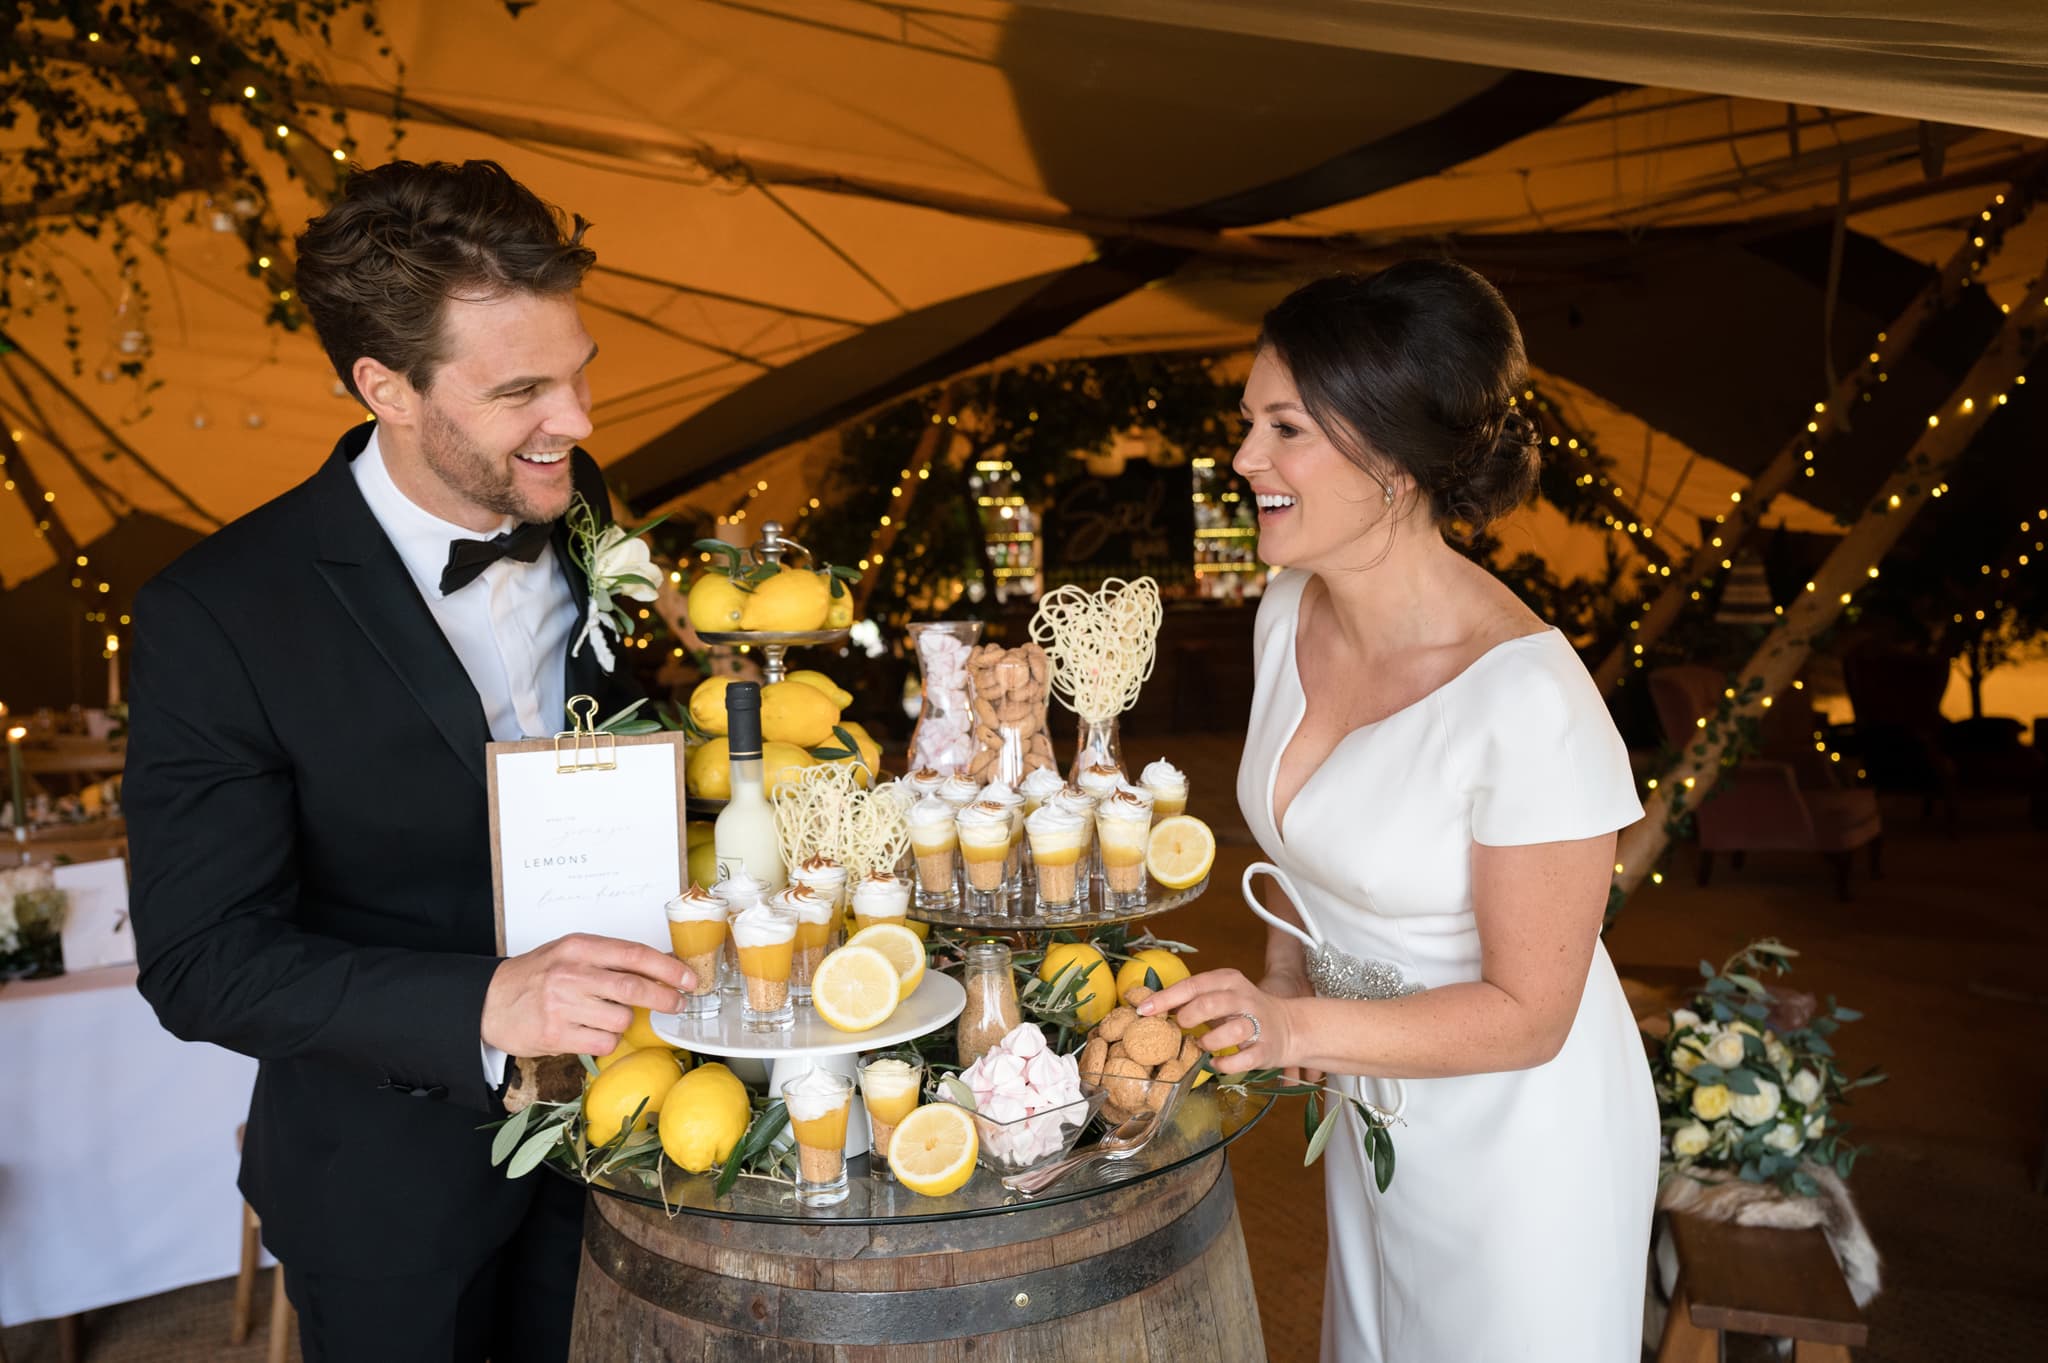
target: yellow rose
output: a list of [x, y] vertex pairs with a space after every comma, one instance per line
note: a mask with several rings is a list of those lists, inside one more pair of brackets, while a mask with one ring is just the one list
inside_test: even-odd
[[1691, 1108], [1695, 1116], [1705, 1122], [1717, 1121], [1727, 1115], [1731, 1107], [1732, 1095], [1725, 1085], [1716, 1084], [1698, 1087], [1692, 1095]]
[[1690, 1074], [1705, 1059], [1697, 1048], [1697, 1042], [1689, 1038], [1677, 1045], [1673, 1050], [1672, 1059], [1673, 1066], [1682, 1074]]
[[1675, 1129], [1671, 1135], [1671, 1150], [1674, 1157], [1685, 1158], [1694, 1157], [1704, 1153], [1710, 1142], [1710, 1134], [1706, 1127], [1696, 1121]]

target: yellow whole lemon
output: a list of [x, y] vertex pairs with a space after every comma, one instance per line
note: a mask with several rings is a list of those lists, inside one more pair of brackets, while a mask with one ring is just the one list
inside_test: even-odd
[[1178, 956], [1162, 948], [1155, 947], [1137, 951], [1118, 971], [1116, 977], [1116, 990], [1119, 1000], [1127, 1002], [1131, 989], [1147, 984], [1146, 975], [1149, 968], [1159, 983], [1153, 988], [1162, 990], [1188, 978], [1191, 972]]
[[786, 568], [755, 587], [747, 597], [741, 613], [740, 628], [745, 631], [776, 632], [810, 631], [823, 627], [829, 612], [829, 589], [816, 573], [802, 569]]
[[792, 779], [805, 768], [818, 765], [817, 760], [808, 751], [786, 742], [770, 740], [763, 743], [764, 788], [772, 796], [785, 780]]
[[1083, 1027], [1092, 1027], [1110, 1012], [1117, 1002], [1115, 975], [1098, 949], [1086, 943], [1055, 943], [1048, 947], [1038, 973], [1041, 980], [1052, 982], [1071, 968], [1080, 970], [1086, 978], [1073, 989], [1076, 1017]]
[[815, 670], [806, 669], [786, 673], [786, 680], [812, 686], [831, 699], [836, 709], [842, 711], [853, 702], [852, 695], [823, 673]]
[[694, 848], [712, 843], [715, 836], [715, 823], [707, 819], [686, 822], [686, 841], [689, 848]]
[[833, 737], [832, 729], [839, 719], [840, 708], [819, 689], [800, 681], [784, 680], [763, 686], [761, 693], [761, 724], [764, 739], [789, 743], [806, 749], [824, 744]]
[[710, 1062], [686, 1074], [670, 1088], [659, 1111], [658, 1130], [662, 1148], [668, 1159], [686, 1171], [700, 1174], [722, 1164], [746, 1133], [753, 1113], [744, 1085], [723, 1065]]
[[729, 632], [739, 629], [748, 597], [730, 578], [721, 573], [706, 572], [699, 575], [693, 583], [687, 597], [686, 612], [691, 627], [699, 632]]
[[597, 1068], [601, 1073], [641, 1048], [622, 1037], [609, 1054], [592, 1057]]
[[729, 730], [724, 696], [733, 679], [725, 676], [713, 676], [702, 680], [692, 692], [688, 704], [688, 712], [693, 723], [706, 735], [725, 736]]
[[690, 880], [698, 887], [708, 889], [719, 881], [719, 864], [714, 842], [706, 841], [689, 846], [687, 857]]
[[642, 1108], [632, 1127], [635, 1131], [647, 1126], [682, 1073], [681, 1063], [665, 1046], [639, 1048], [594, 1076], [585, 1092], [583, 1102], [587, 1141], [593, 1149], [613, 1140], [637, 1108]]
[[730, 798], [731, 788], [729, 745], [726, 737], [715, 737], [699, 745], [687, 758], [685, 773], [687, 794], [701, 798], [722, 800]]
[[854, 597], [850, 586], [842, 581], [838, 583], [836, 595], [828, 574], [819, 574], [827, 579], [828, 605], [825, 627], [831, 629], [849, 628], [853, 622]]

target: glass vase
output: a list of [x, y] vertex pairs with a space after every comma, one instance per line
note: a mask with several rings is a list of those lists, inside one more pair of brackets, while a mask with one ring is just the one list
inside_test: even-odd
[[948, 776], [969, 766], [975, 753], [973, 698], [967, 663], [983, 627], [979, 620], [916, 622], [907, 626], [915, 652], [922, 694], [919, 714], [911, 739], [908, 761], [909, 771], [932, 770]]

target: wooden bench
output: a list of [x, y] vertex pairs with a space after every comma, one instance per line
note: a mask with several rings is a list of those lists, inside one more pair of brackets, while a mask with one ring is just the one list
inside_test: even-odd
[[1797, 1363], [1850, 1363], [1850, 1349], [1867, 1343], [1867, 1330], [1823, 1233], [1818, 1229], [1790, 1230], [1744, 1227], [1676, 1213], [1669, 1221], [1679, 1263], [1679, 1275], [1658, 1356], [1658, 1363], [1716, 1363], [1721, 1356], [1721, 1333], [1729, 1331], [1793, 1339]]

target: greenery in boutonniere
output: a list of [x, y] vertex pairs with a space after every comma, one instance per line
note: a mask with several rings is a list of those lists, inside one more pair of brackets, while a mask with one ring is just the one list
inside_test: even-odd
[[572, 657], [588, 642], [601, 666], [609, 673], [615, 667], [615, 657], [604, 635], [608, 629], [615, 638], [630, 637], [635, 631], [635, 617], [620, 601], [653, 602], [658, 596], [663, 572], [653, 561], [652, 550], [642, 536], [666, 519], [660, 516], [630, 531], [615, 524], [603, 524], [579, 492], [574, 496], [565, 517], [571, 539], [571, 551], [588, 585], [589, 601], [584, 630], [572, 647]]

